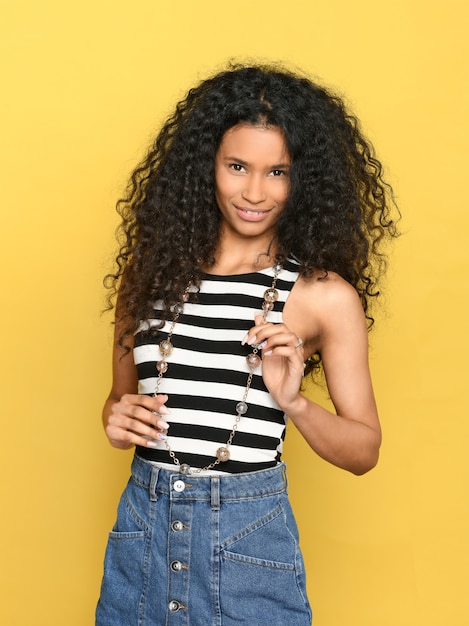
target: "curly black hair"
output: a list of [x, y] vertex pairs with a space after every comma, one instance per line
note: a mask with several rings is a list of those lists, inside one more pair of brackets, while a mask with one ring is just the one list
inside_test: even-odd
[[157, 301], [163, 302], [162, 319], [167, 319], [171, 308], [190, 281], [197, 285], [201, 279], [201, 266], [213, 266], [219, 237], [220, 213], [215, 200], [215, 157], [223, 136], [227, 130], [241, 123], [279, 128], [283, 132], [291, 160], [289, 198], [277, 224], [278, 261], [292, 256], [299, 262], [301, 274], [308, 276], [316, 270], [336, 272], [357, 289], [370, 326], [374, 321], [369, 309], [370, 299], [378, 295], [378, 281], [385, 267], [384, 244], [397, 234], [393, 213], [398, 214], [391, 187], [382, 179], [382, 168], [369, 141], [364, 138], [356, 118], [348, 113], [341, 99], [309, 79], [276, 66], [252, 66], [230, 65], [228, 69], [202, 82], [188, 93], [165, 123], [145, 157], [132, 174], [125, 194], [116, 205], [122, 219], [116, 271], [106, 277], [105, 283], [110, 289], [110, 308], [119, 290], [117, 318], [122, 328], [120, 343], [124, 345], [126, 337], [135, 331], [141, 322], [154, 316], [153, 304]]

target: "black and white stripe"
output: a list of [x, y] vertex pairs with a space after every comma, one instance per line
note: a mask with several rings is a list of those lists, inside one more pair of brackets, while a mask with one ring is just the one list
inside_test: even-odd
[[[242, 400], [249, 371], [245, 358], [252, 350], [249, 345], [242, 346], [241, 341], [253, 324], [255, 315], [262, 314], [263, 292], [272, 285], [273, 269], [269, 268], [259, 272], [230, 276], [204, 275], [196, 303], [186, 303], [171, 338], [175, 349], [168, 359], [169, 366], [161, 381], [159, 392], [169, 395], [167, 405], [171, 412], [166, 419], [170, 425], [168, 439], [171, 448], [181, 462], [200, 468], [214, 461], [217, 448], [225, 445], [235, 422], [236, 404]], [[273, 466], [280, 460], [287, 418], [264, 387], [261, 366], [255, 370], [247, 401], [249, 408], [239, 423], [230, 451], [230, 460], [218, 466], [217, 471], [235, 473], [263, 469]], [[144, 326], [136, 333], [134, 355], [139, 381], [139, 393], [153, 395], [156, 383], [156, 362], [161, 358], [157, 344], [167, 336], [170, 325], [167, 321], [157, 338], [150, 336]], [[283, 307], [298, 276], [297, 265], [290, 261], [284, 265], [277, 281], [278, 299], [273, 310], [268, 315], [268, 321], [278, 323], [282, 321]], [[165, 446], [162, 441], [156, 449], [138, 447], [138, 455], [160, 463], [172, 463]]]

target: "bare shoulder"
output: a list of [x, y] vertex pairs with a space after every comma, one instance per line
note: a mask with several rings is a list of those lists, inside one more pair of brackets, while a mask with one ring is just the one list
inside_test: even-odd
[[284, 310], [285, 323], [298, 332], [299, 336], [306, 338], [312, 352], [321, 348], [326, 337], [332, 334], [339, 333], [349, 327], [366, 331], [366, 323], [361, 301], [354, 287], [339, 275], [334, 272], [324, 272], [318, 271], [309, 277], [300, 277], [292, 290]]
[[295, 297], [294, 300], [301, 300], [301, 307], [305, 314], [309, 312], [328, 317], [332, 315], [334, 316], [341, 313], [349, 313], [355, 309], [362, 311], [361, 303], [357, 292], [353, 286], [335, 272], [328, 272], [326, 273], [317, 271], [309, 278], [303, 277], [299, 278], [292, 293]]

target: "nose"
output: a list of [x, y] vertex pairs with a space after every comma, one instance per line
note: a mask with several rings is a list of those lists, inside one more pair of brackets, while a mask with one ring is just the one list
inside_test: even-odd
[[258, 204], [262, 202], [266, 199], [266, 193], [264, 185], [265, 183], [263, 177], [259, 175], [251, 175], [245, 178], [246, 183], [242, 195], [245, 200], [252, 204]]

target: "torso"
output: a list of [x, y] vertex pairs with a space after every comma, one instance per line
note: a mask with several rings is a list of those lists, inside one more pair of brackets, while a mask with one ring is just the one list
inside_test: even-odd
[[[242, 400], [249, 372], [245, 357], [253, 350], [247, 345], [241, 345], [241, 341], [254, 322], [255, 315], [261, 314], [264, 291], [272, 285], [273, 269], [269, 268], [255, 272], [225, 276], [205, 274], [201, 285], [197, 303], [187, 303], [176, 325], [172, 340], [175, 350], [168, 359], [169, 367], [161, 379], [159, 392], [167, 394], [169, 398], [167, 405], [171, 412], [170, 417], [169, 442], [179, 460], [194, 467], [204, 467], [214, 460], [217, 448], [225, 445], [235, 421], [237, 403]], [[247, 399], [248, 411], [240, 420], [230, 451], [230, 460], [217, 466], [217, 470], [233, 473], [263, 469], [277, 464], [281, 455], [286, 423], [285, 416], [269, 394], [262, 380], [262, 365], [255, 370]], [[167, 336], [170, 325], [168, 321], [155, 339], [141, 329], [135, 336], [134, 356], [139, 378], [139, 393], [153, 395], [156, 382], [156, 363], [160, 358], [158, 343]], [[296, 284], [298, 277], [297, 266], [292, 262], [287, 262], [280, 274], [277, 283], [279, 298], [267, 319], [274, 323], [282, 323], [293, 286], [301, 295], [302, 289]], [[159, 463], [172, 463], [165, 445], [162, 441], [157, 449], [139, 448], [138, 453]]]

